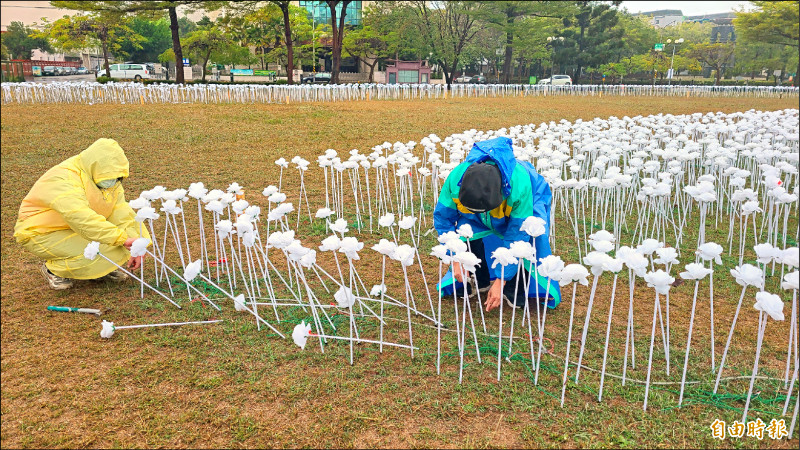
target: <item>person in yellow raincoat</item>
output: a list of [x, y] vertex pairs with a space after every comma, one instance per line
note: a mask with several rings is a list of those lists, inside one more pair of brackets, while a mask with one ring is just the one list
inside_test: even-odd
[[99, 139], [85, 150], [52, 168], [39, 178], [22, 202], [14, 234], [18, 243], [46, 262], [40, 267], [51, 288], [59, 290], [71, 287], [74, 279], [85, 280], [105, 277], [113, 281], [123, 281], [128, 276], [103, 258], [85, 259], [82, 252], [91, 241], [100, 241], [100, 252], [119, 265], [127, 263], [131, 270], [139, 269], [144, 257], [132, 258], [128, 250], [137, 237], [151, 238], [144, 228], [140, 236], [139, 223], [135, 221], [135, 213], [126, 201], [121, 181], [129, 176], [129, 163], [120, 145], [113, 139]]

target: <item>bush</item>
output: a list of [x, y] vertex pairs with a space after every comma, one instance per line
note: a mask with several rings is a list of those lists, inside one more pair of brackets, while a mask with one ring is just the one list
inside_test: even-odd
[[[672, 85], [681, 86], [693, 85], [696, 86], [762, 86], [771, 87], [776, 86], [775, 81], [753, 80], [720, 80], [719, 84], [715, 84], [715, 80], [673, 80]], [[620, 80], [609, 81], [607, 78], [606, 85], [610, 84], [617, 85], [621, 84], [628, 85], [653, 85], [652, 80]], [[655, 86], [661, 86], [670, 84], [668, 80], [657, 80]], [[790, 84], [786, 81], [780, 86], [789, 86]], [[589, 84], [587, 80], [582, 80], [581, 84]], [[602, 84], [602, 82], [598, 82], [595, 84]]]
[[104, 76], [100, 76], [96, 78], [96, 81], [99, 83], [104, 84], [108, 82], [118, 82], [119, 80], [120, 79], [109, 77]]
[[[274, 82], [242, 82], [238, 81], [232, 83], [228, 81], [215, 81], [207, 80], [204, 82], [200, 80], [193, 80], [191, 81], [186, 81], [185, 84], [198, 84], [221, 85], [241, 85], [245, 84], [254, 85], [283, 85], [287, 84], [287, 80], [278, 80]], [[156, 80], [147, 79], [143, 80], [144, 85], [157, 84], [176, 84], [175, 80]]]

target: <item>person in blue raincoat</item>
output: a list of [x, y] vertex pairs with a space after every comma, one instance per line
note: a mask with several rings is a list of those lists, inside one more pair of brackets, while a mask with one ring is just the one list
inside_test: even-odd
[[[439, 235], [452, 231], [465, 224], [470, 224], [474, 233], [470, 241], [471, 250], [482, 260], [475, 273], [479, 289], [486, 293], [486, 311], [496, 308], [504, 296], [510, 306], [523, 307], [528, 298], [537, 297], [544, 299], [547, 291], [547, 279], [536, 276], [536, 270], [528, 265], [523, 265], [526, 279], [528, 272], [533, 272], [536, 282], [531, 282], [527, 293], [522, 284], [516, 289], [517, 265], [505, 266], [505, 280], [500, 280], [501, 270], [499, 265], [493, 269], [491, 254], [499, 247], [509, 247], [514, 241], [531, 241], [536, 249], [536, 256], [540, 259], [551, 254], [549, 240], [552, 193], [548, 184], [529, 162], [518, 160], [514, 157], [511, 138], [500, 137], [476, 143], [465, 160], [451, 171], [444, 183], [434, 213], [434, 226]], [[455, 262], [451, 270], [447, 273], [438, 286], [444, 296], [463, 285], [461, 269]], [[533, 215], [544, 220], [546, 233], [533, 239], [520, 228], [525, 219]], [[551, 279], [547, 307], [554, 308], [560, 301], [560, 290], [557, 282]]]

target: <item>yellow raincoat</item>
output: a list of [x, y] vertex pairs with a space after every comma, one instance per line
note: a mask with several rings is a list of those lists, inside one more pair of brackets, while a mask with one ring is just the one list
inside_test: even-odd
[[[83, 258], [83, 251], [90, 241], [100, 241], [100, 252], [118, 264], [124, 265], [130, 257], [130, 253], [123, 245], [127, 238], [140, 238], [139, 225], [135, 220], [135, 213], [126, 201], [121, 183], [116, 183], [112, 188], [102, 189], [97, 186], [99, 181], [129, 177], [129, 163], [122, 149], [117, 142], [111, 139], [99, 139], [84, 151], [52, 168], [39, 178], [22, 202], [14, 235], [18, 243], [39, 257], [45, 259], [47, 268], [57, 276], [76, 279], [95, 279], [106, 275], [117, 268], [100, 256], [93, 260]], [[141, 237], [151, 238], [143, 228]]]

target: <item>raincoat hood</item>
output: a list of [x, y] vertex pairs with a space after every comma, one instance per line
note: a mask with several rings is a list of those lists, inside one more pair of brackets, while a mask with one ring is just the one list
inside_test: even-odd
[[120, 145], [114, 139], [101, 138], [96, 141], [90, 146], [78, 155], [78, 164], [86, 173], [90, 175], [95, 184], [108, 179], [127, 178], [129, 175], [129, 163]]
[[502, 181], [502, 186], [503, 194], [506, 198], [511, 192], [511, 185], [510, 181], [516, 165], [516, 160], [513, 152], [512, 139], [505, 137], [498, 137], [491, 139], [475, 143], [466, 158], [464, 162], [473, 163], [477, 163], [489, 161], [495, 164], [500, 170]]

